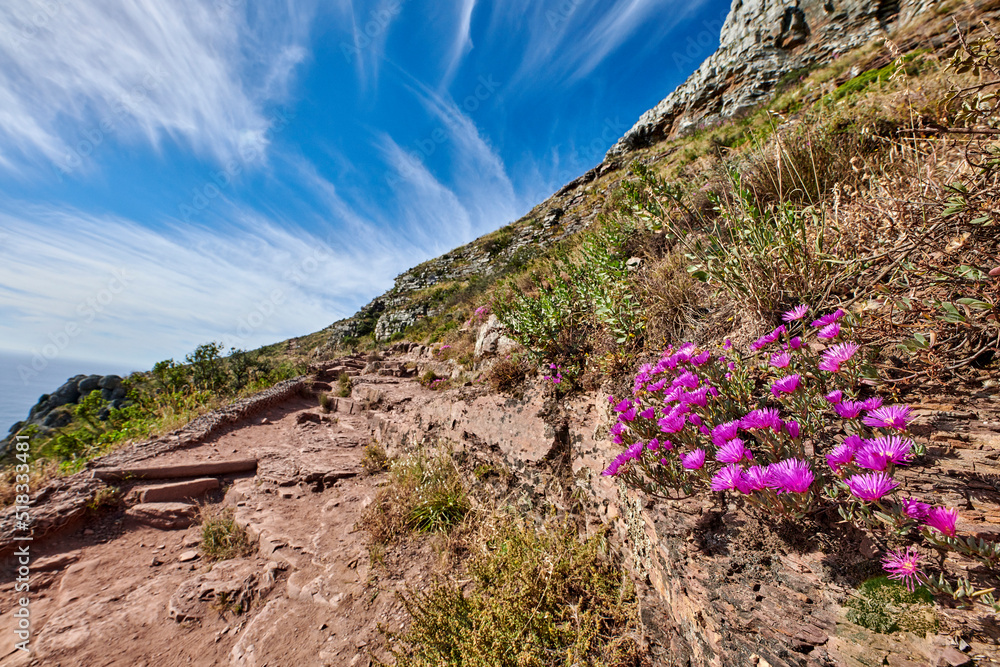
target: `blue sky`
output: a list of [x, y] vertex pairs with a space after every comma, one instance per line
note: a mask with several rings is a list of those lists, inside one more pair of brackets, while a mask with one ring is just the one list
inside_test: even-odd
[[388, 289], [398, 273], [517, 219], [562, 185], [600, 162], [606, 149], [714, 50], [729, 3], [716, 0], [386, 0], [276, 1], [222, 0], [7, 0], [0, 9], [0, 348], [23, 353], [108, 361], [143, 367], [166, 357], [178, 358], [208, 339], [247, 349], [319, 330]]

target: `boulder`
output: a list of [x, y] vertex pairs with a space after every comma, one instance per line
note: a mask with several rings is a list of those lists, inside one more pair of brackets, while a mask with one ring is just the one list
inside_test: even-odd
[[500, 356], [508, 354], [516, 348], [518, 344], [504, 333], [505, 329], [496, 316], [491, 314], [485, 323], [481, 327], [477, 336], [474, 355], [477, 360], [492, 356]]
[[86, 395], [95, 390], [100, 389], [99, 384], [102, 378], [102, 376], [94, 374], [86, 377], [80, 380], [77, 384], [78, 393], [81, 395]]
[[126, 516], [137, 523], [164, 530], [172, 530], [186, 528], [192, 524], [197, 513], [197, 507], [193, 504], [177, 502], [166, 502], [162, 503], [143, 503], [135, 505], [126, 511]]
[[220, 481], [215, 478], [201, 478], [188, 481], [152, 485], [137, 490], [137, 496], [140, 503], [144, 504], [148, 503], [171, 502], [195, 499], [210, 491], [220, 489]]

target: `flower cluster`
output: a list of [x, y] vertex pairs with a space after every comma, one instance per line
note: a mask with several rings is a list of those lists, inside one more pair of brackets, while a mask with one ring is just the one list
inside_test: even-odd
[[[897, 467], [911, 464], [923, 451], [906, 433], [913, 416], [909, 405], [884, 405], [880, 396], [863, 397], [858, 343], [837, 340], [850, 331], [850, 320], [842, 309], [819, 317], [807, 325], [804, 319], [811, 308], [803, 304], [783, 314], [785, 323], [752, 343], [750, 355], [743, 356], [729, 343], [714, 352], [691, 344], [667, 348], [656, 362], [643, 365], [634, 378], [631, 397], [608, 397], [615, 420], [609, 432], [612, 441], [623, 448], [602, 473], [654, 495], [692, 494], [699, 491], [734, 492], [772, 515], [801, 518], [822, 503], [834, 504], [845, 519], [871, 526], [878, 524], [874, 516], [890, 517], [898, 528], [922, 527], [929, 540], [955, 537], [956, 510], [931, 506], [914, 498], [892, 502], [900, 483], [893, 477]], [[918, 556], [908, 551], [887, 556], [886, 571], [910, 586], [922, 580]], [[755, 390], [763, 378], [769, 391], [761, 395]]]
[[549, 365], [550, 370], [555, 373], [552, 375], [544, 375], [543, 378], [548, 381], [550, 381], [554, 384], [558, 385], [562, 382], [563, 378], [560, 367], [554, 363]]

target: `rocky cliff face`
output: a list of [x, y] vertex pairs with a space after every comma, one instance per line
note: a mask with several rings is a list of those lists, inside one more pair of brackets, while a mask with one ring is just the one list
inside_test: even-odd
[[733, 0], [733, 5], [721, 31], [719, 47], [688, 80], [652, 109], [643, 114], [635, 125], [609, 150], [608, 157], [614, 158], [700, 125], [735, 116], [768, 99], [783, 76], [805, 67], [835, 58], [838, 54], [863, 45], [909, 23], [936, 4], [926, 0], [746, 0]]

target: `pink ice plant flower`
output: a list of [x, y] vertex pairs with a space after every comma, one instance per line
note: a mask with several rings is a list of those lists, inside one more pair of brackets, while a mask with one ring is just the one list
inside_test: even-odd
[[912, 546], [903, 551], [890, 551], [886, 553], [882, 561], [884, 571], [887, 572], [887, 578], [903, 582], [908, 590], [912, 592], [916, 586], [927, 579], [920, 569], [921, 555]]
[[843, 395], [843, 391], [838, 389], [830, 392], [824, 396], [826, 401], [832, 404], [837, 404], [841, 402]]
[[826, 455], [827, 463], [834, 472], [839, 474], [844, 467], [853, 463], [856, 450], [844, 441], [838, 445]]
[[767, 485], [769, 473], [768, 466], [755, 465], [743, 472], [736, 484], [737, 489], [744, 494], [749, 494], [755, 491], [763, 490]]
[[790, 364], [791, 356], [788, 352], [778, 352], [771, 356], [770, 363], [772, 367], [779, 368], [786, 368]]
[[870, 412], [879, 408], [882, 406], [883, 400], [881, 397], [875, 396], [864, 400], [862, 403], [863, 410]]
[[746, 448], [743, 440], [739, 438], [735, 438], [717, 449], [716, 454], [717, 461], [724, 463], [737, 463], [745, 459], [752, 460], [754, 455]]
[[799, 336], [795, 336], [789, 341], [789, 345], [790, 349], [795, 350], [800, 349], [803, 345], [803, 339]]
[[783, 394], [788, 394], [793, 393], [799, 388], [801, 376], [797, 374], [793, 374], [782, 378], [773, 383], [771, 387], [771, 391], [775, 398], [779, 398]]
[[902, 500], [902, 511], [908, 517], [922, 522], [926, 519], [931, 508], [929, 504], [925, 503], [913, 498], [907, 498]]
[[879, 456], [884, 458], [887, 462], [896, 465], [905, 465], [912, 459], [913, 455], [912, 451], [913, 445], [912, 440], [907, 439], [894, 435], [883, 436], [870, 440], [865, 440], [862, 451], [868, 451]]
[[802, 319], [809, 310], [809, 306], [806, 304], [800, 304], [800, 305], [784, 313], [782, 317], [783, 321], [787, 323], [797, 320]]
[[817, 337], [823, 339], [831, 339], [835, 338], [840, 334], [841, 326], [838, 321], [824, 327], [817, 333]]
[[883, 472], [872, 472], [851, 476], [845, 482], [851, 492], [856, 498], [868, 502], [877, 501], [898, 486], [898, 482], [894, 480], [887, 474]]
[[737, 437], [741, 422], [737, 420], [716, 425], [712, 431], [712, 440], [716, 447], [720, 447], [727, 442]]
[[837, 309], [837, 310], [821, 317], [810, 324], [814, 327], [819, 328], [827, 326], [835, 322], [847, 314], [841, 309]]
[[742, 428], [749, 430], [760, 430], [770, 428], [775, 432], [779, 432], [781, 428], [781, 421], [779, 413], [777, 409], [769, 408], [755, 410], [747, 414], [740, 422]]
[[864, 424], [877, 428], [890, 428], [902, 431], [906, 430], [910, 417], [910, 407], [906, 405], [891, 405], [877, 408], [873, 410], [862, 420]]
[[632, 404], [630, 400], [624, 399], [613, 407], [614, 411], [620, 413], [624, 412], [630, 408]]
[[858, 344], [849, 342], [835, 345], [825, 350], [818, 365], [818, 369], [830, 372], [839, 372], [841, 365], [849, 361], [860, 348]]
[[800, 438], [800, 426], [798, 422], [793, 420], [789, 420], [789, 421], [785, 423], [785, 430], [791, 438], [796, 439]]
[[742, 472], [741, 466], [735, 464], [731, 464], [722, 468], [715, 474], [710, 483], [710, 488], [714, 491], [723, 491], [737, 488], [737, 483], [740, 479]]
[[776, 341], [783, 334], [787, 331], [785, 326], [781, 325], [768, 334], [754, 341], [751, 345], [754, 350], [759, 350]]
[[807, 462], [803, 460], [794, 458], [784, 460], [769, 467], [769, 477], [768, 486], [781, 492], [804, 493], [808, 491], [815, 478]]
[[834, 405], [835, 412], [843, 419], [852, 419], [857, 417], [863, 409], [863, 404], [860, 402], [850, 400], [846, 400]]
[[701, 469], [705, 462], [706, 454], [704, 450], [699, 448], [689, 453], [681, 455], [681, 463], [684, 468], [690, 470], [696, 470]]
[[958, 515], [957, 509], [951, 509], [939, 506], [930, 507], [924, 520], [925, 525], [948, 536], [953, 537], [957, 534], [955, 526]]
[[656, 407], [649, 407], [639, 413], [639, 417], [649, 420], [656, 418]]

